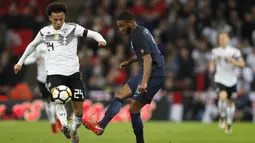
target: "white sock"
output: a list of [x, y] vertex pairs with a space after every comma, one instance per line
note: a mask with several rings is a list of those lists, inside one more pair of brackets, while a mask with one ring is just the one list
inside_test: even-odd
[[221, 118], [225, 118], [226, 117], [226, 113], [227, 103], [225, 100], [219, 100], [218, 103], [218, 107], [219, 113]]
[[73, 120], [72, 128], [73, 132], [77, 132], [77, 130], [80, 126], [82, 122], [82, 118], [75, 116]]
[[55, 123], [56, 121], [56, 107], [55, 103], [51, 102], [49, 103], [50, 105], [50, 111], [51, 117], [50, 121], [51, 123]]
[[50, 123], [54, 123], [52, 119], [51, 107], [51, 103], [49, 103], [45, 101], [44, 103], [45, 109], [46, 114], [48, 119]]
[[67, 118], [67, 112], [64, 104], [56, 104], [56, 112], [57, 116], [60, 121], [62, 126], [67, 126], [68, 125]]
[[227, 116], [227, 124], [230, 125], [232, 124], [235, 111], [235, 104], [230, 104], [232, 105], [228, 105], [226, 110]]

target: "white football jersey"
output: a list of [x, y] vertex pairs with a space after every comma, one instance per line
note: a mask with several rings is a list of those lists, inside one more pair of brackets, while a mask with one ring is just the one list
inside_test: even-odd
[[214, 76], [214, 80], [216, 83], [220, 83], [228, 87], [230, 87], [236, 84], [237, 84], [237, 78], [236, 69], [237, 67], [227, 61], [227, 57], [228, 58], [238, 59], [241, 58], [241, 52], [237, 49], [233, 47], [228, 46], [225, 48], [218, 47], [213, 49], [212, 52], [211, 58], [216, 61], [216, 72]]
[[[64, 23], [61, 28], [62, 29], [56, 30], [54, 29], [52, 25], [42, 28], [32, 42], [30, 42], [22, 56], [19, 60], [17, 64], [21, 66], [29, 55], [33, 52], [40, 43], [45, 43], [47, 48], [46, 56], [45, 61], [46, 71], [47, 75], [61, 75], [68, 76], [73, 74], [77, 72], [79, 72], [79, 59], [77, 53], [77, 51], [78, 37], [82, 37], [84, 33], [85, 28], [77, 24], [73, 23]], [[92, 38], [98, 42], [104, 42], [99, 44], [105, 44], [106, 46], [106, 42], [102, 35], [97, 32], [95, 32], [91, 30], [87, 30], [85, 34], [87, 34], [84, 36]]]
[[45, 61], [47, 75], [67, 75], [65, 76], [71, 75], [77, 72], [79, 72], [79, 59], [77, 55], [77, 51], [78, 37], [82, 37], [85, 28], [77, 24], [73, 23], [64, 23], [61, 29], [57, 30], [54, 29], [52, 25], [42, 28], [36, 37], [36, 38], [40, 38], [37, 40], [42, 40], [46, 45], [47, 46], [46, 63]]
[[47, 49], [46, 45], [44, 44], [46, 43], [42, 43], [37, 46], [35, 51], [25, 60], [25, 64], [37, 63], [37, 80], [43, 83], [45, 83], [47, 74], [46, 76], [45, 60]]

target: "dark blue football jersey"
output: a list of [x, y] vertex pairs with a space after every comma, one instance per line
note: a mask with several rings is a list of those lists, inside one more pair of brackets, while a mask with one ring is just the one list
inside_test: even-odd
[[143, 59], [142, 57], [147, 54], [151, 54], [152, 60], [152, 66], [151, 77], [160, 76], [166, 76], [165, 69], [164, 57], [159, 50], [158, 46], [149, 30], [144, 27], [140, 26], [136, 26], [136, 27], [132, 33], [131, 36], [131, 46], [135, 53], [138, 59], [138, 61], [142, 69], [143, 69]]

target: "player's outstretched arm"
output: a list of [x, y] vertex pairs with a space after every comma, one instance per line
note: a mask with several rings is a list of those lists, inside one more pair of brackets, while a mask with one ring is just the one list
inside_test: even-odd
[[215, 51], [214, 48], [211, 52], [210, 59], [209, 63], [208, 68], [209, 73], [213, 73], [215, 71], [216, 61], [216, 57], [218, 56], [215, 55]]
[[209, 60], [209, 64], [208, 69], [210, 73], [213, 73], [215, 69], [215, 65], [216, 61], [215, 60], [211, 60], [210, 62]]
[[92, 38], [98, 42], [98, 46], [106, 46], [106, 41], [100, 33], [87, 29], [86, 29], [78, 24], [76, 24], [75, 32], [75, 36], [80, 37], [88, 37]]
[[235, 66], [243, 68], [245, 65], [244, 59], [241, 57], [239, 58], [236, 60], [235, 60], [231, 58], [226, 59], [229, 60], [227, 61], [233, 64]]
[[90, 37], [94, 39], [98, 42], [98, 46], [106, 46], [107, 42], [106, 44], [106, 41], [100, 33], [90, 30], [87, 30], [87, 37]]
[[138, 61], [137, 56], [136, 55], [132, 57], [128, 60], [129, 64], [130, 65]]
[[120, 65], [120, 69], [124, 69], [133, 63], [138, 61], [137, 56], [134, 56], [128, 60], [121, 63]]
[[42, 41], [42, 39], [40, 33], [38, 33], [34, 40], [27, 46], [25, 51], [22, 56], [19, 60], [18, 62], [14, 67], [14, 72], [16, 73], [21, 70], [23, 64], [28, 56], [36, 49], [37, 45], [39, 45]]

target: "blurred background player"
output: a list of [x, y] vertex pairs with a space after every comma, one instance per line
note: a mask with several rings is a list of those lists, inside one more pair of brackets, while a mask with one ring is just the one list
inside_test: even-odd
[[51, 102], [51, 94], [46, 87], [46, 74], [45, 61], [47, 49], [46, 45], [43, 43], [42, 43], [37, 46], [35, 51], [25, 60], [24, 64], [26, 65], [31, 64], [36, 62], [37, 66], [37, 79], [39, 90], [41, 95], [44, 100], [44, 103], [45, 111], [49, 121], [51, 124], [52, 133], [55, 134], [57, 133], [57, 126], [59, 126], [61, 131], [61, 125], [59, 121], [60, 120], [56, 120], [56, 114], [55, 109], [56, 111], [55, 103]]
[[136, 137], [136, 143], [144, 143], [143, 130], [143, 124], [142, 120], [140, 116], [140, 111], [145, 104], [150, 104], [154, 96], [164, 85], [166, 76], [164, 64], [164, 58], [159, 50], [155, 41], [148, 29], [145, 28], [136, 24], [135, 18], [134, 14], [128, 11], [124, 11], [118, 16], [117, 23], [118, 27], [120, 31], [123, 35], [130, 35], [131, 41], [130, 40], [131, 48], [135, 51], [135, 56], [124, 62], [120, 63], [120, 68], [123, 69], [131, 65], [132, 63], [137, 62], [141, 65], [141, 69], [137, 75], [129, 80], [115, 95], [115, 99], [109, 106], [102, 120], [98, 123], [94, 123], [84, 120], [83, 123], [86, 127], [97, 135], [101, 135], [105, 129], [107, 125], [111, 120], [120, 110], [123, 105], [124, 100], [128, 98], [132, 97], [129, 110], [131, 118], [133, 130]]
[[[209, 70], [212, 74], [215, 70], [214, 81], [216, 84], [219, 97], [218, 104], [219, 113], [220, 113], [219, 125], [221, 128], [225, 128], [225, 132], [227, 133], [231, 133], [232, 132], [232, 128], [231, 126], [235, 111], [235, 106], [234, 101], [237, 95], [236, 92], [237, 77], [236, 72], [236, 68], [234, 67], [244, 67], [245, 63], [239, 50], [235, 48], [230, 46], [229, 43], [230, 38], [228, 34], [229, 33], [223, 32], [218, 35], [218, 39], [219, 47], [213, 49], [211, 55], [212, 58], [209, 64]], [[227, 121], [227, 126], [225, 126], [225, 125]]]
[[64, 85], [68, 86], [71, 90], [73, 94], [72, 99], [72, 103], [74, 110], [75, 115], [72, 126], [72, 129], [69, 127], [67, 119], [67, 112], [64, 104], [56, 104], [56, 110], [57, 116], [61, 123], [62, 127], [62, 131], [66, 138], [72, 138], [72, 143], [78, 143], [79, 139], [77, 131], [78, 128], [81, 124], [81, 120], [83, 113], [84, 89], [79, 70], [79, 59], [77, 55], [77, 51], [78, 37], [90, 37], [96, 40], [99, 46], [105, 46], [106, 42], [104, 38], [97, 32], [86, 29], [79, 25], [75, 23], [65, 23], [65, 15], [67, 11], [67, 7], [63, 4], [59, 3], [52, 3], [47, 6], [46, 12], [52, 25], [46, 26], [40, 30], [35, 38], [27, 47], [25, 51], [22, 56], [18, 62], [14, 67], [14, 72], [16, 73], [22, 69], [22, 65], [27, 57], [35, 50], [36, 46], [41, 43], [45, 43], [47, 47], [46, 59], [45, 63], [46, 67], [47, 79], [46, 81], [47, 85], [52, 94], [56, 87], [60, 85]]

